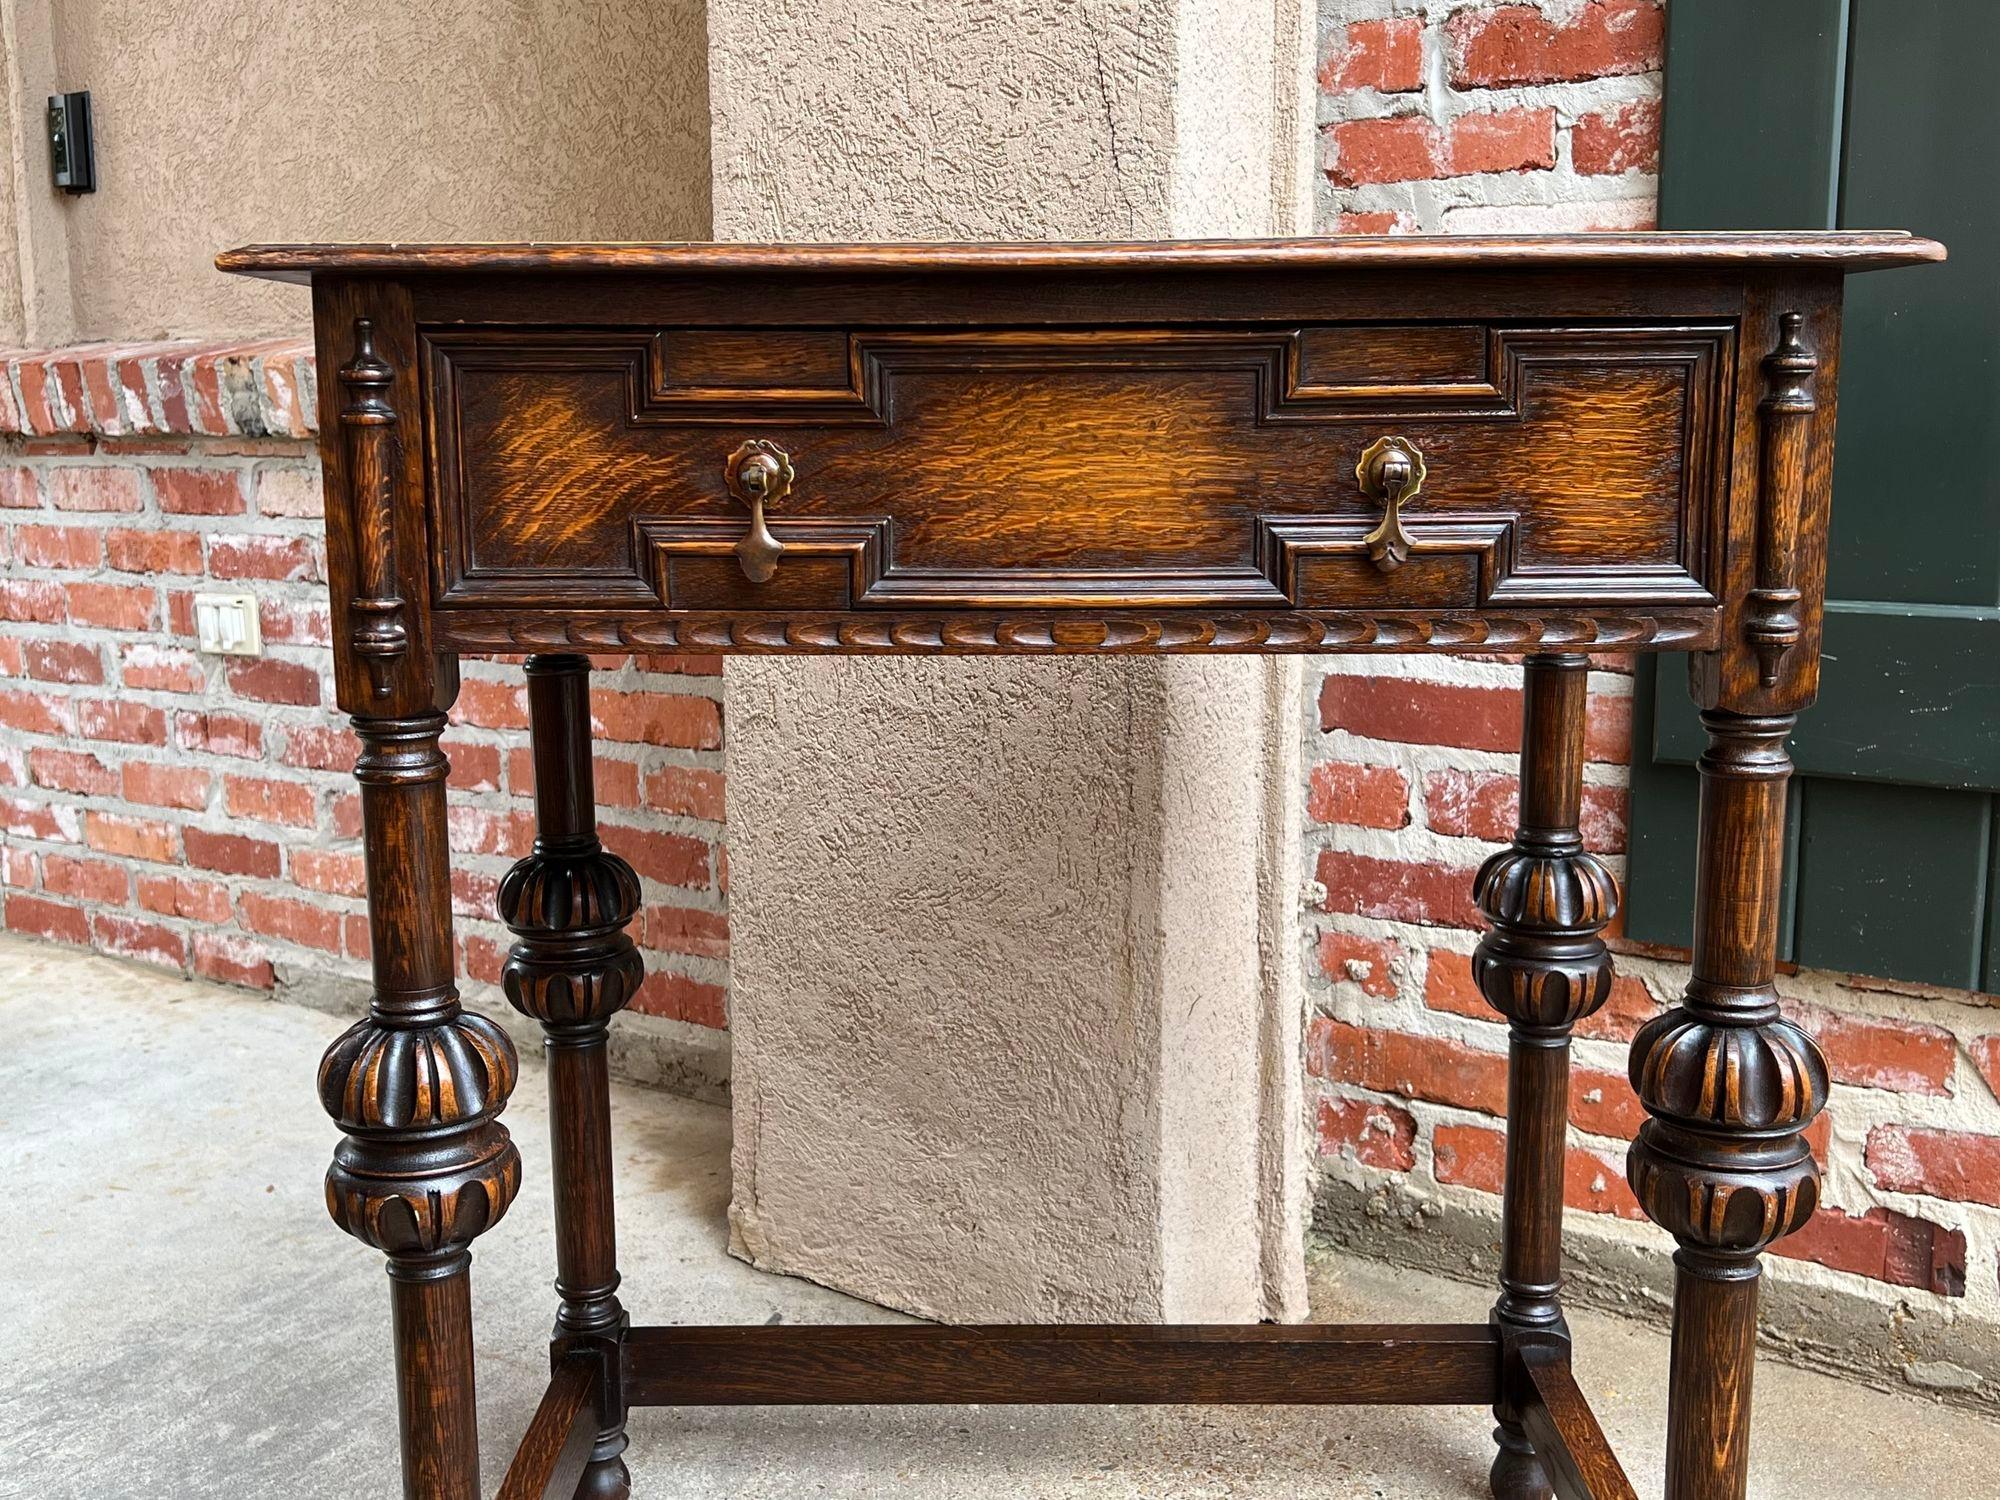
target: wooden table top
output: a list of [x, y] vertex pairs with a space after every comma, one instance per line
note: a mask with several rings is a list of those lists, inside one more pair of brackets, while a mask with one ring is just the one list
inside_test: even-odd
[[1821, 265], [1856, 271], [1942, 261], [1944, 246], [1899, 230], [1846, 232], [1644, 233], [1499, 236], [1381, 236], [1089, 242], [707, 243], [320, 244], [247, 246], [226, 252], [215, 263], [223, 271], [288, 282], [307, 282], [321, 272], [400, 276], [473, 271], [535, 272], [896, 271], [1259, 270], [1357, 270], [1371, 267], [1492, 269], [1529, 267]]
[[1734, 704], [1778, 708], [1815, 691], [1842, 290], [1847, 273], [1942, 260], [1943, 246], [1900, 231], [975, 244], [302, 245], [245, 247], [218, 257], [224, 271], [313, 284], [328, 495], [329, 539], [342, 702], [372, 706], [427, 697], [427, 652], [569, 649], [945, 653], [1524, 649], [1704, 651]]

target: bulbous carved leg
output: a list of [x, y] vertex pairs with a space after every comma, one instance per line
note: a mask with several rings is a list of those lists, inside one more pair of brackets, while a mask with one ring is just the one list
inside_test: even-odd
[[1745, 1496], [1760, 1251], [1805, 1224], [1818, 1203], [1819, 1172], [1802, 1133], [1826, 1102], [1829, 1075], [1813, 1039], [1780, 1016], [1774, 982], [1785, 797], [1790, 764], [1785, 748], [1793, 716], [1749, 717], [1711, 710], [1702, 715], [1710, 743], [1700, 762], [1702, 784], [1692, 980], [1682, 1003], [1641, 1028], [1631, 1051], [1631, 1080], [1649, 1115], [1629, 1153], [1629, 1177], [1645, 1212], [1678, 1240], [1667, 1456], [1667, 1500], [1741, 1500]]
[[[1559, 1299], [1570, 1033], [1573, 1023], [1597, 1009], [1609, 994], [1612, 962], [1599, 934], [1617, 910], [1617, 885], [1602, 864], [1584, 850], [1579, 830], [1588, 662], [1582, 655], [1534, 655], [1526, 661], [1520, 823], [1512, 847], [1488, 860], [1477, 876], [1475, 895], [1492, 928], [1475, 950], [1472, 970], [1486, 1000], [1509, 1021], [1509, 1085], [1501, 1292], [1492, 1317], [1503, 1339], [1568, 1340]], [[1515, 1392], [1505, 1389], [1495, 1408], [1497, 1453], [1490, 1479], [1494, 1500], [1552, 1500], [1552, 1485], [1520, 1423]]]
[[639, 908], [640, 885], [628, 864], [603, 849], [596, 834], [586, 658], [565, 654], [531, 656], [527, 665], [538, 824], [536, 846], [502, 881], [499, 913], [517, 937], [503, 974], [504, 991], [516, 1008], [540, 1021], [545, 1030], [551, 1099], [559, 1303], [552, 1352], [557, 1361], [587, 1347], [603, 1357], [598, 1442], [577, 1493], [588, 1500], [623, 1500], [630, 1490], [618, 1346], [627, 1323], [617, 1289], [606, 1044], [609, 1019], [632, 998], [644, 976], [643, 959], [624, 929]]
[[355, 719], [363, 749], [356, 767], [363, 807], [374, 978], [370, 1014], [334, 1041], [320, 1065], [319, 1097], [345, 1134], [325, 1181], [329, 1212], [343, 1229], [386, 1253], [392, 1290], [406, 1498], [410, 1500], [477, 1500], [478, 1471], [468, 1270], [470, 1241], [502, 1217], [518, 1191], [521, 1160], [498, 1117], [516, 1080], [517, 1064], [510, 1040], [491, 1020], [460, 1010], [453, 975], [444, 792], [447, 762], [438, 745], [442, 714]]

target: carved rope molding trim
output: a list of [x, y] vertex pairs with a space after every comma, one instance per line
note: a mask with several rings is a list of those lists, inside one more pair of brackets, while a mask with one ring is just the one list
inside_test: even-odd
[[526, 618], [498, 611], [446, 610], [433, 617], [440, 646], [462, 650], [613, 650], [620, 649], [794, 653], [875, 651], [885, 654], [1127, 652], [1222, 652], [1256, 650], [1446, 650], [1473, 647], [1514, 650], [1543, 644], [1606, 649], [1709, 649], [1717, 639], [1717, 612], [1701, 609], [1636, 615], [1563, 612], [1418, 612], [1329, 615], [1118, 615], [1067, 613], [1057, 617], [973, 614], [869, 619], [752, 615], [707, 619], [575, 615]]

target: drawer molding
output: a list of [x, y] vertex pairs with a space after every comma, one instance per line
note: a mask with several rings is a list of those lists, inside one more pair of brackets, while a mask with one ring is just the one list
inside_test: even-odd
[[[1389, 576], [1373, 565], [1366, 542], [1372, 525], [1366, 517], [1263, 516], [1257, 519], [1253, 566], [1224, 569], [950, 569], [898, 567], [894, 561], [893, 524], [888, 517], [790, 518], [769, 523], [786, 550], [773, 583], [753, 584], [743, 577], [734, 552], [747, 524], [742, 518], [641, 519], [635, 522], [635, 552], [644, 559], [657, 603], [675, 613], [841, 610], [1112, 609], [1475, 609], [1490, 604], [1560, 606], [1582, 598], [1713, 607], [1716, 598], [1679, 569], [1570, 570], [1515, 573], [1515, 519], [1433, 513], [1410, 522], [1412, 561]], [[1447, 560], [1463, 566], [1426, 568]]]
[[[674, 353], [688, 329], [437, 327], [425, 332], [435, 602], [446, 609], [500, 606], [772, 611], [1025, 608], [1230, 610], [1712, 605], [1728, 434], [1723, 415], [1736, 328], [1727, 322], [1603, 326], [1551, 323], [1312, 324], [1272, 328], [791, 330], [811, 340], [786, 346], [776, 328], [766, 369], [753, 330], [694, 330], [723, 343], [694, 357]], [[1415, 567], [1384, 588], [1346, 573], [1352, 523], [1373, 527], [1380, 509], [1355, 489], [1351, 465], [1377, 422], [1409, 434], [1435, 459], [1422, 502], [1406, 513]], [[708, 559], [743, 536], [743, 512], [722, 484], [723, 454], [748, 437], [773, 438], [796, 457], [799, 483], [770, 528], [792, 554], [766, 585], [725, 588]], [[1054, 461], [1047, 425], [1057, 423], [1076, 460]], [[1043, 492], [1051, 498], [1046, 524], [1026, 523]]]
[[[610, 374], [623, 381], [627, 420], [633, 425], [733, 425], [762, 422], [813, 425], [883, 425], [889, 420], [895, 375], [907, 371], [1010, 369], [1251, 370], [1259, 377], [1258, 422], [1482, 419], [1517, 416], [1528, 365], [1555, 359], [1701, 361], [1733, 325], [1535, 325], [1327, 323], [1271, 328], [1225, 329], [977, 329], [961, 331], [778, 329], [748, 330], [482, 327], [425, 330], [421, 347], [440, 411], [454, 411], [453, 385], [464, 372]], [[844, 359], [820, 362], [818, 381], [776, 379], [725, 385], [678, 383], [671, 373], [676, 339], [761, 334], [770, 340], [845, 338]], [[1416, 340], [1446, 329], [1478, 340], [1477, 363], [1432, 379], [1396, 379], [1388, 363], [1375, 378], [1316, 379], [1329, 360], [1323, 346], [1332, 336]]]

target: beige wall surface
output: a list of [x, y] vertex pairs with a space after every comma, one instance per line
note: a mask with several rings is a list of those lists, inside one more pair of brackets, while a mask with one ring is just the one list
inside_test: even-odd
[[1168, 220], [1174, 183], [1175, 25], [1171, 0], [955, 0], [921, 6], [902, 0], [727, 0], [709, 7], [714, 130], [714, 194], [717, 238], [1100, 238], [1157, 234]]
[[704, 0], [341, 0], [2, 0], [13, 50], [32, 60], [42, 31], [53, 37], [54, 88], [90, 88], [97, 132], [98, 192], [64, 201], [49, 188], [35, 81], [14, 93], [30, 114], [15, 174], [17, 204], [60, 221], [74, 317], [13, 332], [44, 344], [68, 338], [238, 334], [299, 329], [307, 317], [303, 291], [219, 276], [210, 265], [216, 251], [241, 242], [328, 239], [675, 239], [708, 237], [709, 123]]

